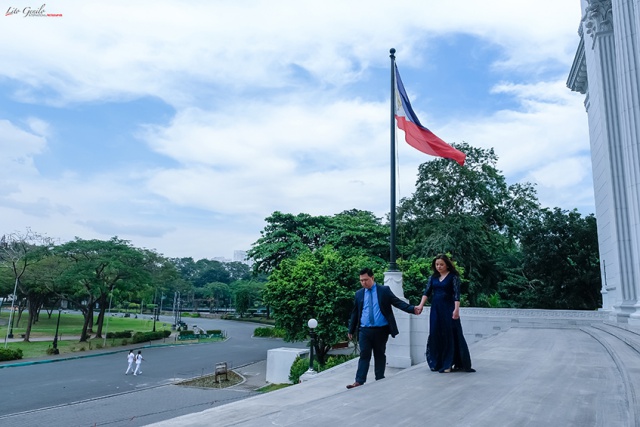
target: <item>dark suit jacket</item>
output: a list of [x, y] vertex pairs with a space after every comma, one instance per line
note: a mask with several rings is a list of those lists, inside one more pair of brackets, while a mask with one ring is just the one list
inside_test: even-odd
[[[381, 313], [385, 317], [389, 324], [389, 332], [393, 338], [399, 333], [393, 312], [391, 307], [394, 306], [399, 309], [408, 313], [413, 314], [414, 306], [407, 303], [395, 296], [389, 287], [375, 284], [377, 293], [378, 303]], [[359, 327], [364, 304], [365, 289], [362, 288], [355, 293], [354, 306], [351, 315], [349, 326], [349, 333], [354, 335]]]

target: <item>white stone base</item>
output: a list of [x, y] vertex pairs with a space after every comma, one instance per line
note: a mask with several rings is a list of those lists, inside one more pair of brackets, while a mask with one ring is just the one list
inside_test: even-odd
[[308, 355], [310, 349], [290, 348], [284, 347], [268, 350], [267, 357], [267, 363], [266, 382], [273, 384], [290, 384], [291, 382], [289, 378], [291, 367], [296, 358]]
[[[394, 307], [393, 309], [399, 333], [395, 338], [389, 337], [386, 349], [386, 365], [393, 368], [407, 368], [412, 366], [411, 351], [411, 325], [410, 314], [399, 310]], [[385, 273], [385, 286], [390, 287], [393, 293], [399, 298], [407, 301], [404, 296], [402, 285], [402, 273], [398, 271], [391, 272], [389, 271]]]

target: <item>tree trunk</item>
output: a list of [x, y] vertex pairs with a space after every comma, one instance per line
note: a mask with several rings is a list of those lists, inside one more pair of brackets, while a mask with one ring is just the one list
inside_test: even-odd
[[95, 337], [98, 338], [102, 338], [101, 333], [102, 335], [102, 330], [104, 321], [104, 317], [106, 309], [107, 301], [107, 296], [108, 295], [104, 294], [100, 296], [99, 305], [100, 308], [97, 322], [97, 331]]
[[80, 338], [80, 342], [86, 342], [88, 338], [88, 332], [87, 334], [88, 328], [88, 323], [90, 320], [89, 312], [88, 312], [84, 309], [82, 309], [83, 315], [84, 315], [84, 319], [83, 326]]
[[82, 312], [84, 317], [84, 321], [80, 339], [80, 342], [86, 342], [90, 336], [91, 331], [92, 333], [91, 327], [93, 319], [93, 306], [95, 302], [93, 298], [89, 298], [86, 305], [80, 308]]

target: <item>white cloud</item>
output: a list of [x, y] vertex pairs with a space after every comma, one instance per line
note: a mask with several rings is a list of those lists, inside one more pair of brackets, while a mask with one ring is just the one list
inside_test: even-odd
[[46, 149], [46, 141], [43, 137], [18, 127], [7, 120], [0, 119], [0, 150], [2, 154], [0, 157], [0, 193], [4, 191], [8, 191], [12, 189], [17, 190], [15, 183], [21, 179], [38, 175], [38, 171], [34, 165], [33, 158], [37, 155], [43, 153]]
[[[275, 210], [329, 215], [351, 208], [368, 209], [382, 217], [388, 210], [389, 115], [386, 87], [368, 88], [370, 96], [358, 98], [354, 88], [371, 78], [373, 71], [389, 65], [388, 48], [396, 47], [404, 69], [419, 69], [430, 64], [430, 49], [448, 37], [464, 34], [482, 39], [500, 58], [486, 67], [515, 77], [495, 84], [491, 96], [511, 98], [514, 108], [468, 116], [447, 117], [434, 131], [446, 141], [465, 141], [484, 148], [495, 147], [500, 167], [510, 179], [536, 181], [541, 200], [551, 206], [592, 206], [587, 119], [581, 96], [566, 89], [563, 74], [550, 80], [539, 77], [549, 70], [569, 69], [578, 40], [579, 2], [538, 1], [532, 8], [510, 0], [348, 1], [301, 2], [290, 0], [193, 1], [188, 3], [161, 1], [66, 2], [45, 7], [64, 16], [55, 20], [3, 17], [0, 35], [7, 42], [0, 51], [0, 83], [10, 82], [11, 96], [26, 105], [64, 108], [149, 97], [163, 100], [177, 112], [169, 121], [146, 126], [140, 118], [135, 136], [154, 153], [173, 162], [140, 168], [125, 164], [106, 172], [83, 174], [69, 163], [64, 172], [44, 178], [38, 169], [38, 157], [50, 155], [48, 145], [60, 131], [43, 110], [36, 108], [9, 122], [0, 114], [0, 216], [13, 228], [28, 226], [64, 238], [107, 238], [114, 234], [172, 256], [211, 257], [246, 248], [258, 238], [264, 219]], [[419, 163], [431, 159], [405, 145], [399, 130], [399, 198], [411, 195]]]

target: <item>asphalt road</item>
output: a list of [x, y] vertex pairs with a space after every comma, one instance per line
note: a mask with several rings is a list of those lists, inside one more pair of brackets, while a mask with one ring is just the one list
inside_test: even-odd
[[[126, 357], [128, 351], [50, 363], [21, 366], [0, 369], [0, 382], [3, 392], [0, 398], [0, 417], [18, 413], [22, 413], [125, 394], [131, 394], [130, 399], [135, 399], [135, 393], [174, 383], [180, 380], [211, 373], [216, 363], [226, 361], [232, 368], [266, 360], [268, 350], [272, 348], [297, 346], [304, 347], [304, 343], [292, 344], [276, 339], [253, 338], [252, 334], [257, 324], [211, 319], [184, 319], [190, 326], [195, 324], [204, 329], [223, 329], [228, 337], [227, 341], [214, 343], [141, 348], [144, 359], [141, 369], [143, 374], [138, 376], [124, 375], [127, 366]], [[170, 318], [161, 318], [160, 323], [171, 322]]]

